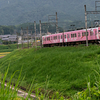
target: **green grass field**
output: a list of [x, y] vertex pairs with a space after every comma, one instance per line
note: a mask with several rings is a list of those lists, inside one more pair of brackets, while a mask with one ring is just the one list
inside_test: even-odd
[[[9, 70], [7, 78], [8, 81], [12, 74], [13, 73], [17, 70], [19, 70], [23, 67], [22, 73], [21, 76], [24, 77], [25, 75], [25, 78], [21, 85], [27, 88], [31, 84], [33, 79], [35, 78], [34, 84], [34, 88], [37, 87], [43, 91], [44, 91], [44, 89], [50, 90], [53, 94], [53, 91], [57, 91], [61, 93], [65, 96], [70, 96], [79, 91], [86, 89], [88, 80], [88, 77], [90, 77], [91, 82], [91, 86], [93, 86], [96, 80], [95, 78], [96, 74], [94, 70], [100, 71], [99, 69], [100, 65], [100, 46], [95, 45], [93, 46], [86, 47], [82, 45], [81, 46], [75, 47], [62, 47], [44, 48], [36, 50], [34, 48], [28, 49], [23, 49], [15, 50], [11, 53], [4, 57], [5, 58], [0, 59], [0, 72], [4, 73], [8, 67], [9, 65]], [[19, 72], [16, 72], [13, 81], [16, 82], [17, 77], [19, 74]]]
[[0, 45], [0, 53], [3, 52], [11, 52], [16, 49], [17, 49], [17, 44], [11, 44], [7, 45]]
[[[18, 44], [9, 44], [7, 45], [0, 45], [0, 53], [3, 52], [11, 52], [16, 49], [17, 49], [17, 45]], [[23, 44], [23, 48], [27, 48], [28, 47], [28, 44]], [[18, 45], [20, 49], [21, 47], [22, 49], [22, 44], [21, 44]], [[31, 44], [29, 44], [30, 48], [31, 46]]]

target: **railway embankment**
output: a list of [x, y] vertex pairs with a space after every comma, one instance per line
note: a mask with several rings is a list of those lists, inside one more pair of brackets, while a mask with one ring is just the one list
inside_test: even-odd
[[[35, 93], [37, 92], [34, 90], [38, 89], [38, 94], [45, 93], [45, 91], [47, 95], [52, 96], [56, 91], [65, 97], [69, 97], [74, 94], [87, 88], [88, 78], [88, 76], [90, 81], [91, 79], [91, 87], [93, 86], [96, 80], [95, 81], [95, 77], [96, 75], [98, 80], [99, 79], [98, 75], [95, 72], [99, 70], [100, 54], [100, 46], [96, 45], [92, 45], [88, 47], [86, 47], [82, 45], [75, 47], [62, 47], [44, 48], [36, 50], [34, 48], [28, 49], [23, 49], [16, 50], [4, 57], [5, 58], [0, 59], [0, 70], [3, 74], [8, 67], [9, 65], [9, 69], [8, 74], [6, 79], [9, 81], [9, 77], [16, 71], [17, 71], [12, 80], [15, 84], [21, 69], [22, 67], [21, 80], [19, 81], [22, 81], [20, 85], [24, 87], [27, 90], [25, 91], [30, 90], [27, 88], [30, 88], [33, 81], [32, 91]], [[24, 80], [22, 80], [23, 78], [24, 76]]]

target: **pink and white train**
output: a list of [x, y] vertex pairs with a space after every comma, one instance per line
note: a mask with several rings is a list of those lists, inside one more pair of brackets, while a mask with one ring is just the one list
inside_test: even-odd
[[[67, 32], [60, 33], [48, 35], [42, 36], [42, 45], [45, 47], [58, 46], [60, 46], [65, 45], [63, 46], [67, 45], [65, 46], [72, 45], [81, 44], [85, 44], [86, 42], [86, 29], [81, 29], [83, 30], [78, 30]], [[97, 28], [91, 28], [87, 29], [88, 35], [88, 42], [91, 43], [97, 43], [98, 44], [100, 40], [100, 27], [95, 27]]]

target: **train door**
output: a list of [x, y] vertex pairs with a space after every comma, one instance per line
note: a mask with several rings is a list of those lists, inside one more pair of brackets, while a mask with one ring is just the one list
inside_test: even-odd
[[64, 33], [62, 33], [62, 46], [64, 46]]
[[99, 39], [97, 32], [98, 32], [97, 28], [93, 30], [94, 32], [94, 37], [95, 39]]

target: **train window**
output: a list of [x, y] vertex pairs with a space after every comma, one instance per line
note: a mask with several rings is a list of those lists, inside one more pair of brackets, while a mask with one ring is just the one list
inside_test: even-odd
[[82, 32], [82, 36], [86, 36], [86, 32]]
[[54, 40], [58, 39], [57, 38], [57, 36], [54, 36]]
[[47, 37], [47, 41], [50, 41], [50, 37]]
[[[82, 32], [82, 36], [86, 36], [86, 32]], [[89, 35], [88, 31], [87, 33], [87, 37]]]
[[100, 30], [97, 31], [100, 32]]
[[58, 39], [60, 39], [60, 36], [58, 36]]
[[[85, 35], [86, 37], [86, 32], [84, 33]], [[88, 33], [87, 32], [87, 34], [88, 34]]]
[[89, 34], [89, 32], [87, 32], [87, 37]]
[[57, 35], [56, 38], [57, 40]]
[[82, 32], [82, 36], [84, 36], [84, 32]]
[[71, 34], [71, 38], [75, 37], [74, 36], [74, 34]]
[[65, 37], [66, 39], [66, 35], [64, 35]]
[[79, 32], [78, 35], [79, 38], [81, 36]]
[[[85, 31], [85, 35], [86, 37], [86, 33]], [[88, 33], [87, 31], [87, 35], [88, 37]]]
[[55, 37], [54, 35], [54, 39], [55, 41]]
[[67, 38], [70, 38], [69, 34], [67, 34]]
[[62, 36], [61, 34], [61, 38], [62, 40]]
[[52, 41], [52, 37], [51, 35], [51, 39]]
[[71, 39], [73, 36], [73, 34], [71, 34]]
[[95, 30], [95, 35], [97, 35], [97, 30]]
[[75, 32], [75, 37], [77, 37], [76, 33]]
[[92, 36], [93, 35], [93, 31], [90, 31], [90, 36]]

